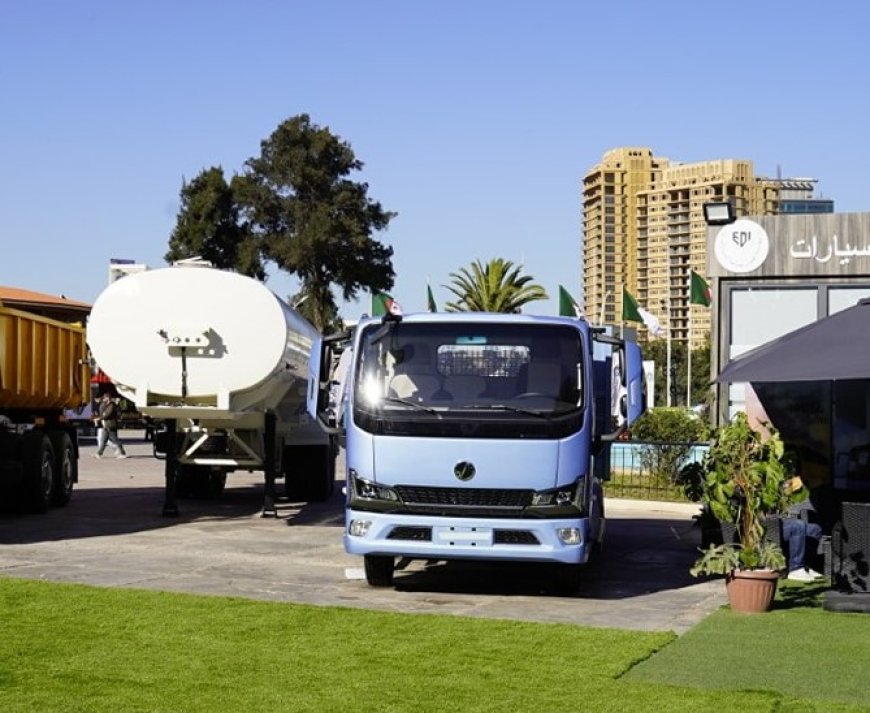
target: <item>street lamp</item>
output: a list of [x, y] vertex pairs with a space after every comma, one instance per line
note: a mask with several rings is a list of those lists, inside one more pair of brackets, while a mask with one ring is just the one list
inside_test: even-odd
[[737, 217], [733, 204], [729, 201], [721, 202], [708, 202], [703, 204], [704, 219], [707, 224], [712, 226], [729, 224], [734, 222]]

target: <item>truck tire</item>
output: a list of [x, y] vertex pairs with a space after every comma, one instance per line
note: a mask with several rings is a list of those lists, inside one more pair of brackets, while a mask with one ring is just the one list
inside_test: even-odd
[[335, 463], [334, 450], [331, 445], [324, 446], [300, 446], [286, 447], [283, 454], [282, 469], [285, 480], [285, 495], [290, 501], [323, 502], [329, 500], [333, 493], [335, 478]]
[[19, 502], [26, 512], [35, 513], [43, 513], [48, 510], [51, 503], [54, 484], [55, 458], [50, 439], [40, 430], [35, 429], [24, 433], [22, 451], [23, 449], [24, 477], [21, 485]]
[[370, 586], [377, 587], [392, 587], [394, 579], [395, 563], [394, 557], [390, 556], [376, 555], [364, 555], [364, 569], [367, 582]]
[[556, 564], [553, 573], [553, 583], [554, 593], [561, 596], [572, 596], [576, 594], [580, 588], [582, 581], [584, 569], [584, 565], [578, 564]]
[[57, 506], [64, 506], [70, 501], [74, 485], [77, 480], [77, 470], [78, 464], [72, 440], [66, 432], [52, 432], [50, 437], [55, 457], [54, 484], [51, 499], [51, 504]]

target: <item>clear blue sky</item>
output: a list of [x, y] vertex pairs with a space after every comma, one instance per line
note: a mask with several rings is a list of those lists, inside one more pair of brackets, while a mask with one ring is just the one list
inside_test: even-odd
[[[862, 2], [702, 2], [460, 1], [190, 1], [121, 2], [9, 0], [0, 13], [0, 245], [0, 283], [92, 302], [106, 285], [109, 258], [132, 258], [159, 267], [176, 219], [180, 184], [213, 164], [235, 173], [282, 121], [302, 112], [349, 143], [365, 168], [353, 178], [369, 182], [371, 197], [399, 215], [378, 239], [393, 246], [397, 280], [392, 293], [409, 312], [424, 309], [427, 277], [440, 306], [447, 300], [449, 274], [477, 259], [505, 258], [520, 262], [552, 296], [534, 311], [556, 313], [559, 283], [580, 298], [581, 178], [609, 148], [647, 145], [658, 155], [682, 162], [745, 157], [761, 175], [813, 176], [840, 212], [868, 210], [870, 47], [866, 38], [870, 5]], [[273, 267], [268, 284], [283, 297], [296, 287]], [[368, 294], [341, 310], [347, 319], [369, 309]]]

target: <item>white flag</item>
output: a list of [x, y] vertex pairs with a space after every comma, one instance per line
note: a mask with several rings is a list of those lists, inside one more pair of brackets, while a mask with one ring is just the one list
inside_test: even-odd
[[637, 312], [639, 312], [652, 337], [661, 337], [665, 336], [665, 331], [661, 326], [658, 318], [648, 311], [639, 307]]

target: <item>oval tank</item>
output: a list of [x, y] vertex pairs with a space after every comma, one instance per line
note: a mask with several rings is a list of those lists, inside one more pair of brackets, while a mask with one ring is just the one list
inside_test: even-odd
[[96, 363], [114, 380], [120, 392], [132, 400], [146, 414], [150, 407], [205, 407], [231, 412], [272, 409], [291, 388], [303, 405], [312, 344], [319, 335], [316, 329], [259, 281], [234, 273], [201, 266], [177, 266], [132, 274], [119, 279], [104, 290], [93, 305], [87, 329], [87, 339]]

